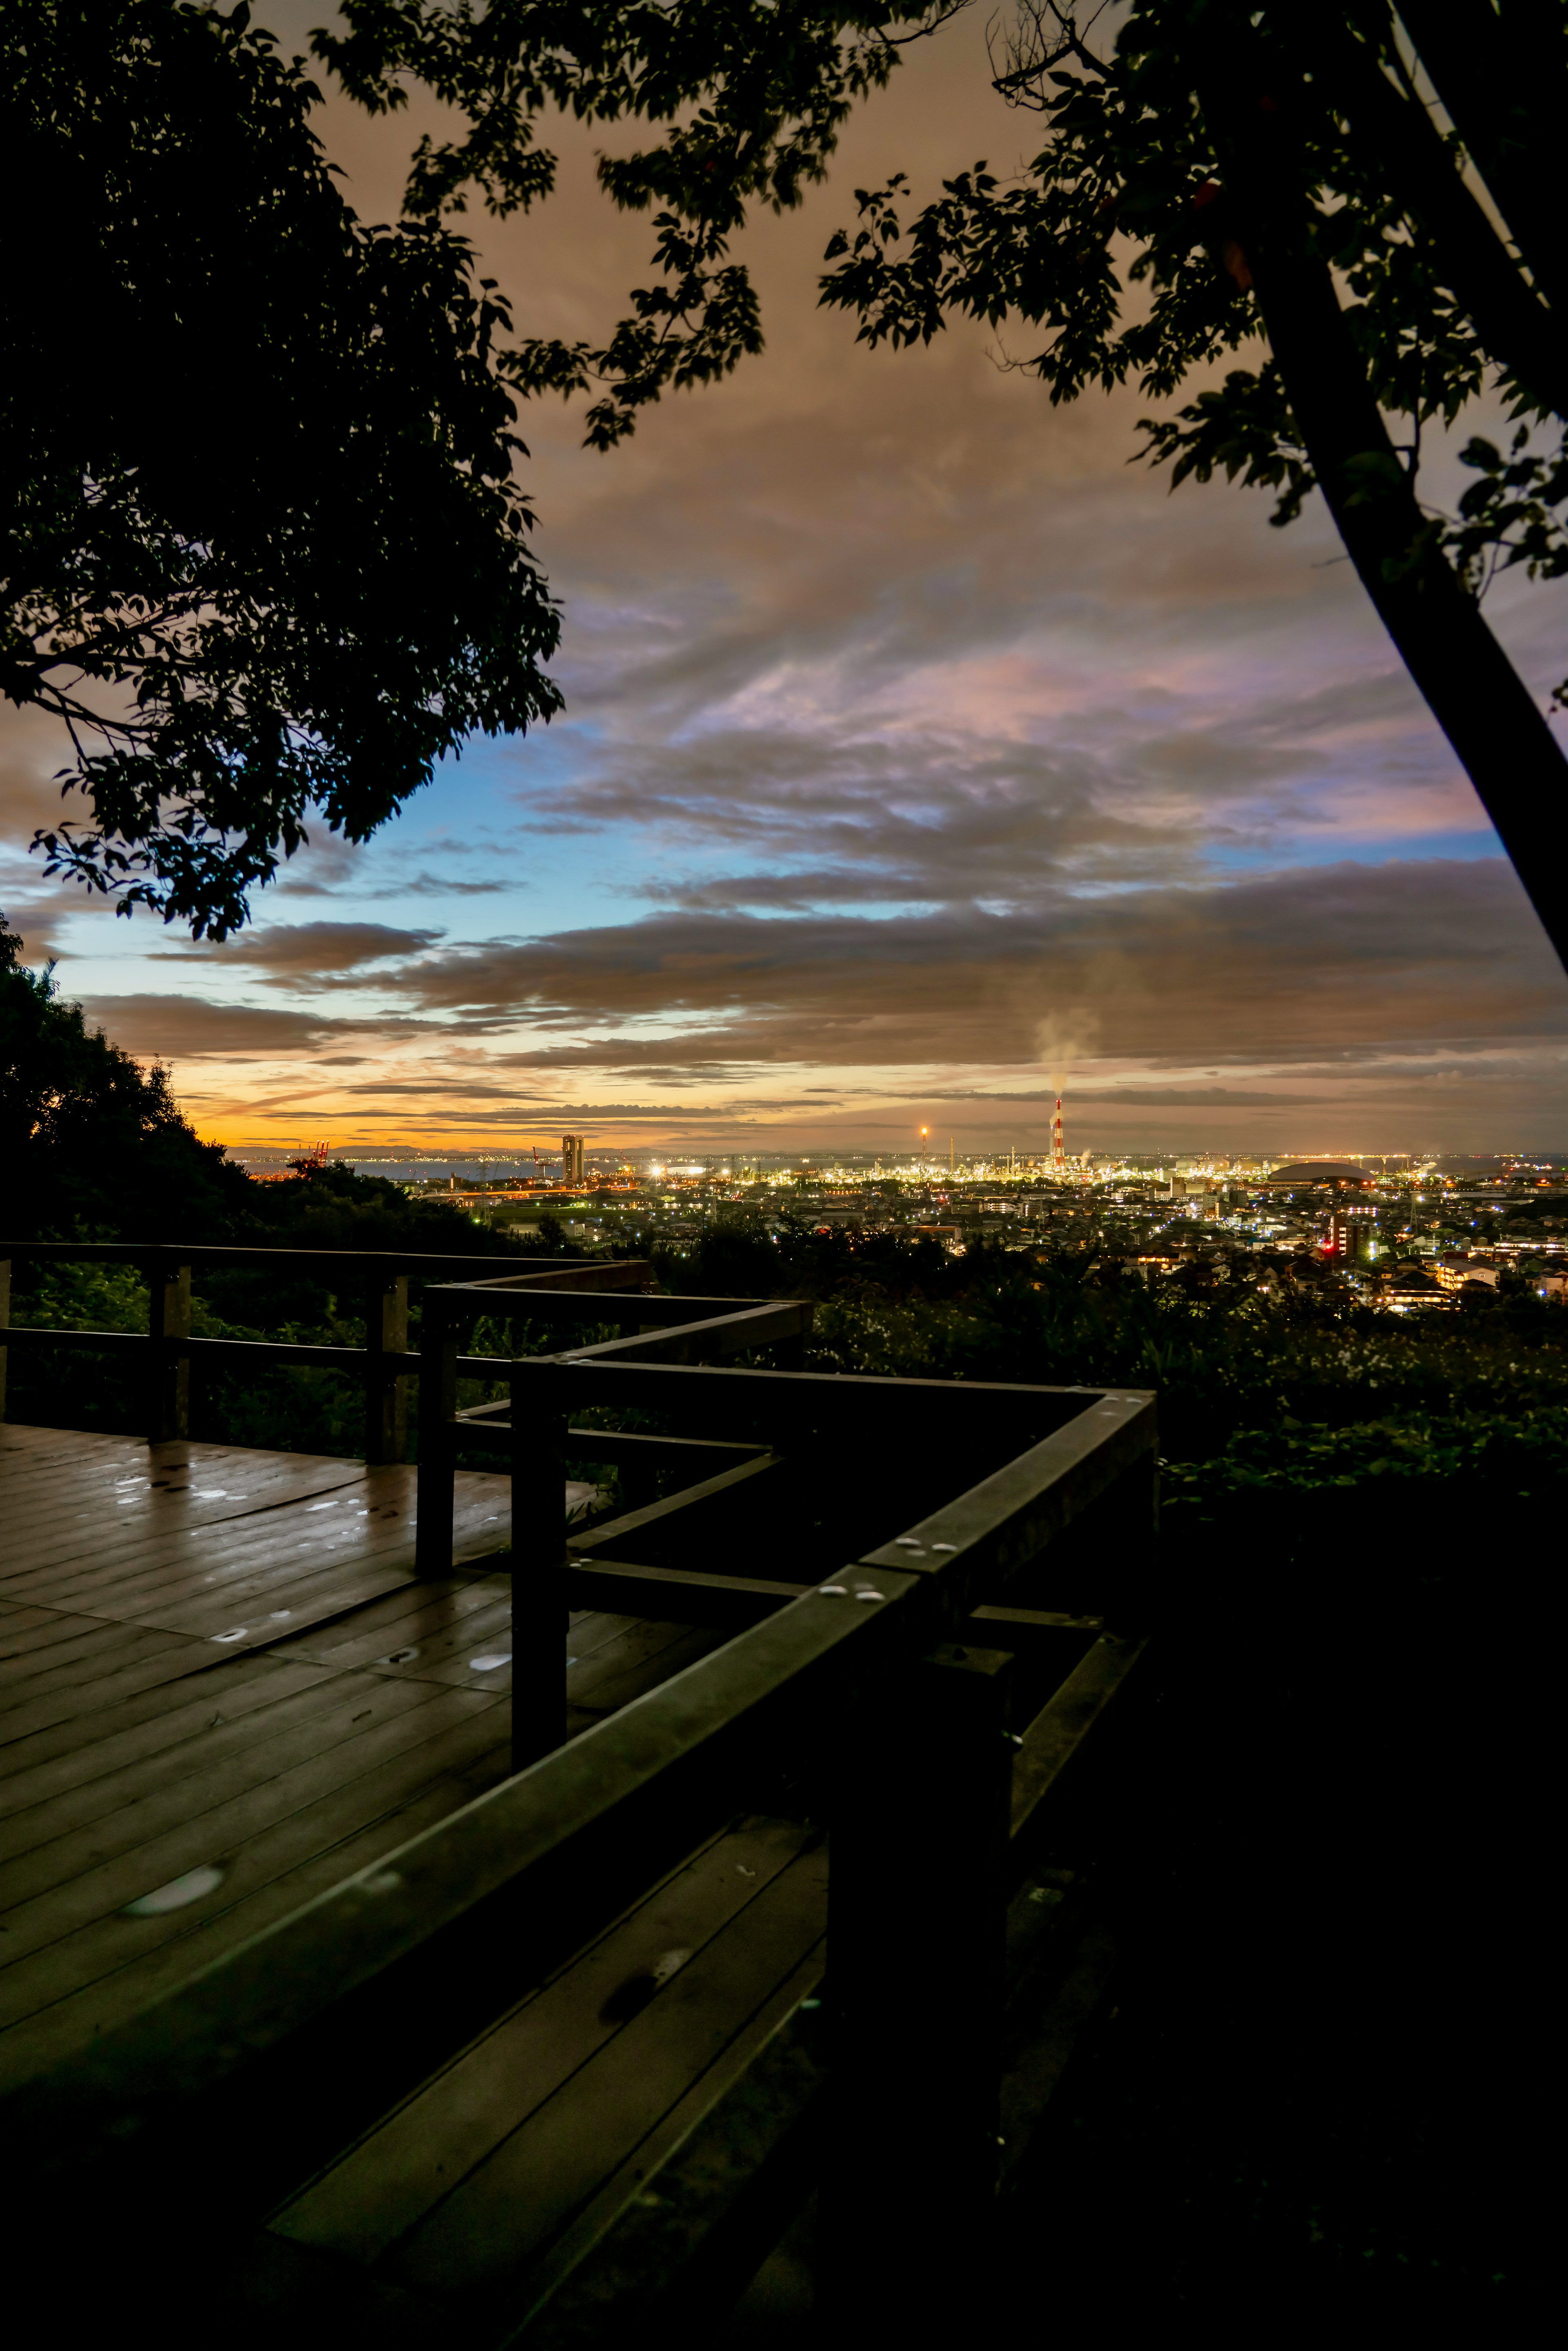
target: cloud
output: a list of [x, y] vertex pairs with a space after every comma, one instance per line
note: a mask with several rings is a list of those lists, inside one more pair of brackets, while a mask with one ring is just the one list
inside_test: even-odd
[[302, 925], [268, 924], [243, 931], [223, 944], [157, 952], [149, 960], [249, 966], [259, 969], [278, 984], [304, 986], [423, 952], [442, 938], [440, 931], [402, 928], [375, 923], [324, 921]]
[[132, 994], [116, 997], [87, 997], [81, 1006], [89, 1024], [101, 1026], [112, 1041], [137, 1057], [178, 1061], [214, 1056], [251, 1059], [308, 1053], [319, 1044], [353, 1029], [357, 1024], [331, 1019], [312, 1012], [228, 1003], [186, 995]]
[[380, 895], [402, 897], [469, 897], [514, 893], [528, 885], [512, 877], [478, 879], [444, 876], [425, 871], [389, 886]]
[[1328, 1102], [1335, 1098], [1328, 1088], [1317, 1094], [1175, 1084], [1162, 1088], [1099, 1088], [1079, 1096], [1074, 1107], [1079, 1115], [1092, 1117], [1106, 1106], [1175, 1109], [1222, 1107], [1228, 1109], [1255, 1107], [1260, 1105], [1299, 1107], [1311, 1101]]
[[[591, 1044], [606, 1062], [628, 1062], [628, 1030], [664, 1062], [677, 1063], [688, 1031], [693, 1060], [869, 1065], [1041, 1062], [1042, 1045], [1073, 1060], [1092, 1038], [1099, 1062], [1293, 1061], [1404, 1039], [1562, 1036], [1566, 1021], [1563, 980], [1506, 866], [1484, 860], [1314, 867], [1201, 888], [1133, 891], [1058, 903], [1030, 913], [946, 912], [870, 920], [830, 914], [783, 919], [680, 912], [528, 941], [427, 955], [396, 974], [409, 1008], [426, 1018], [468, 1016], [605, 1030]], [[591, 1041], [580, 1035], [567, 1050], [586, 1061]]]

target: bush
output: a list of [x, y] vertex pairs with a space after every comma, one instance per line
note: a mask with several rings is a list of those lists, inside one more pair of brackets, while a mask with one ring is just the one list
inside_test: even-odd
[[1254, 1542], [1261, 1520], [1315, 1495], [1305, 1519], [1336, 1542], [1384, 1483], [1397, 1490], [1377, 1518], [1411, 1511], [1419, 1486], [1436, 1512], [1502, 1513], [1521, 1524], [1568, 1498], [1568, 1315], [1532, 1298], [1491, 1302], [1460, 1318], [1440, 1312], [1397, 1322], [1340, 1294], [1262, 1296], [1248, 1280], [1205, 1289], [1108, 1274], [1092, 1249], [1024, 1254], [981, 1242], [953, 1257], [935, 1243], [784, 1232], [777, 1240], [740, 1220], [706, 1234], [691, 1259], [662, 1267], [672, 1288], [695, 1293], [812, 1296], [818, 1302], [809, 1362], [813, 1368], [894, 1375], [1151, 1388], [1158, 1391], [1168, 1530], [1179, 1541], [1186, 1525], [1231, 1526]]

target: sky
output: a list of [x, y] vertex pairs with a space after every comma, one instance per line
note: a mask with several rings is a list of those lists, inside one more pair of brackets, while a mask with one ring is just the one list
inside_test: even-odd
[[[814, 299], [822, 248], [862, 186], [904, 168], [920, 193], [982, 155], [1006, 171], [1028, 157], [1030, 127], [988, 89], [982, 15], [969, 13], [922, 49], [846, 133], [829, 184], [742, 240], [762, 291], [768, 350], [722, 386], [669, 400], [609, 456], [580, 449], [580, 407], [530, 405], [523, 417], [538, 556], [562, 606], [565, 716], [525, 739], [474, 742], [369, 845], [352, 849], [317, 828], [238, 936], [215, 947], [47, 883], [26, 842], [57, 812], [61, 742], [37, 716], [0, 710], [0, 906], [111, 1039], [167, 1063], [197, 1130], [251, 1152], [328, 1138], [335, 1154], [507, 1153], [582, 1131], [593, 1145], [701, 1152], [914, 1150], [923, 1125], [961, 1152], [1044, 1149], [1060, 1087], [1070, 1149], [1456, 1151], [1568, 1147], [1568, 984], [1455, 758], [1399, 666], [1315, 498], [1298, 526], [1274, 531], [1265, 494], [1167, 481], [1136, 461], [1135, 392], [1053, 410], [1001, 334], [962, 326], [919, 353], [871, 352]], [[525, 331], [601, 337], [647, 271], [648, 224], [615, 214], [592, 184], [593, 151], [631, 140], [560, 126], [560, 193], [528, 219], [467, 224]], [[375, 125], [337, 102], [317, 120], [363, 216], [391, 214], [419, 111]], [[1560, 674], [1568, 590], [1507, 580], [1488, 600], [1492, 626], [1542, 695]], [[322, 0], [277, 0], [258, 15], [300, 48]]]

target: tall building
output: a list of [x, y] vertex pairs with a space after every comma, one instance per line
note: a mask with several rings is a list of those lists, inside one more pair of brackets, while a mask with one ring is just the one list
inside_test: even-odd
[[1376, 1230], [1374, 1213], [1370, 1206], [1354, 1208], [1337, 1208], [1331, 1214], [1324, 1251], [1344, 1263], [1375, 1253]]
[[582, 1134], [568, 1134], [562, 1137], [562, 1155], [563, 1159], [562, 1182], [569, 1185], [580, 1184], [584, 1179], [584, 1152], [586, 1139]]

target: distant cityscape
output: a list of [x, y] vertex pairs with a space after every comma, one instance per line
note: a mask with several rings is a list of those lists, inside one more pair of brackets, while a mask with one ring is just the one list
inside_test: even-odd
[[[1406, 1153], [1220, 1155], [1051, 1154], [849, 1153], [832, 1157], [736, 1151], [686, 1158], [599, 1148], [573, 1134], [554, 1153], [352, 1156], [354, 1168], [462, 1207], [476, 1222], [532, 1238], [549, 1215], [574, 1243], [692, 1253], [708, 1227], [737, 1220], [770, 1236], [841, 1235], [850, 1248], [882, 1238], [932, 1241], [957, 1252], [977, 1239], [1039, 1257], [1092, 1257], [1094, 1279], [1118, 1272], [1194, 1287], [1245, 1279], [1263, 1291], [1326, 1284], [1396, 1313], [1451, 1307], [1525, 1290], [1561, 1304], [1568, 1292], [1568, 1159], [1508, 1153], [1483, 1157]], [[256, 1155], [247, 1163], [263, 1176], [324, 1163], [329, 1149], [320, 1144], [300, 1158]]]

